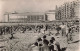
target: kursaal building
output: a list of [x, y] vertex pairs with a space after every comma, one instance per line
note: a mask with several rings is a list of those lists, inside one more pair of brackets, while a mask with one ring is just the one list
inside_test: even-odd
[[14, 12], [16, 13], [9, 13], [5, 14], [5, 22], [36, 22], [43, 21], [47, 21], [47, 17], [45, 13], [33, 12], [22, 13], [18, 13]]
[[5, 22], [37, 22], [50, 21], [55, 20], [55, 10], [48, 10], [50, 11], [42, 12], [30, 12], [20, 13], [16, 12], [12, 13], [5, 13], [4, 16], [5, 20], [4, 18]]

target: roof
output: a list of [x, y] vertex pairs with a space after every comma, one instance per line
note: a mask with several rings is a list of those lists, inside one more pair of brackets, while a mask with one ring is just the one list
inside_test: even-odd
[[23, 16], [28, 15], [44, 15], [46, 13], [40, 12], [26, 12], [24, 13], [10, 13], [10, 15], [22, 15], [20, 16], [25, 15]]

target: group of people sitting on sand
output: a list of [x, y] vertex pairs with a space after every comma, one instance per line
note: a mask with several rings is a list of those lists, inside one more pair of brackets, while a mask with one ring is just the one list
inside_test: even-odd
[[62, 48], [61, 50], [60, 46], [59, 42], [56, 41], [54, 37], [51, 37], [50, 41], [49, 39], [48, 41], [45, 34], [42, 38], [38, 38], [36, 42], [32, 45], [29, 47], [28, 51], [62, 51]]

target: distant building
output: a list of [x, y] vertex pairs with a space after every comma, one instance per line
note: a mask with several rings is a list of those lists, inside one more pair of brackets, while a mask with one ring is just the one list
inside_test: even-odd
[[5, 19], [6, 17], [5, 21], [8, 22], [36, 22], [43, 21], [47, 21], [47, 15], [46, 17], [45, 13], [34, 12], [30, 13], [32, 12], [23, 13], [19, 13], [15, 12], [16, 13], [11, 13], [5, 14]]
[[67, 20], [72, 19], [79, 18], [79, 7], [80, 9], [79, 5], [79, 1], [72, 1], [74, 2], [69, 2], [64, 4], [59, 7], [56, 6], [56, 10], [55, 15], [56, 20]]
[[46, 13], [48, 20], [49, 21], [51, 21], [55, 20], [55, 10], [50, 10], [46, 12]]

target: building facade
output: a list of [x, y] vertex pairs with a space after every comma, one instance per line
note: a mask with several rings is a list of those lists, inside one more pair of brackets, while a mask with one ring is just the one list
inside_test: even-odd
[[45, 13], [33, 12], [34, 13], [27, 12], [29, 13], [13, 13], [5, 14], [5, 18], [7, 18], [6, 22], [36, 22], [43, 21], [47, 21], [47, 15], [46, 17]]
[[74, 2], [69, 2], [65, 3], [59, 7], [56, 6], [56, 11], [55, 16], [56, 20], [61, 20], [72, 19], [79, 18], [79, 4], [80, 2], [78, 1], [72, 1]]

